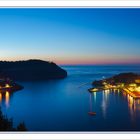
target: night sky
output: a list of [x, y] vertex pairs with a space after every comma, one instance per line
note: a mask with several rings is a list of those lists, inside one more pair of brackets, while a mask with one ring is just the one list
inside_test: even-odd
[[16, 8], [1, 8], [0, 11], [0, 60], [6, 60], [10, 61], [32, 59], [41, 59], [54, 62], [58, 64], [135, 64], [140, 63], [140, 9], [122, 9], [118, 8], [114, 9], [110, 9], [104, 8], [105, 9], [91, 8], [79, 8], [75, 9], [71, 8], [45, 8], [47, 9], [39, 8]]

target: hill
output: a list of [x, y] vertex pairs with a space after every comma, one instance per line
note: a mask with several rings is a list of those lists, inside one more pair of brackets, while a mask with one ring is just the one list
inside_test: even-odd
[[110, 84], [115, 85], [118, 83], [122, 83], [126, 85], [129, 84], [135, 83], [139, 84], [140, 80], [140, 75], [135, 73], [130, 73], [132, 72], [128, 73], [121, 73], [110, 78], [105, 79], [97, 81], [94, 81], [92, 84], [96, 86], [103, 86], [104, 84], [104, 82], [106, 82]]
[[32, 59], [34, 60], [18, 61], [0, 61], [0, 78], [9, 78], [16, 81], [26, 81], [41, 80], [58, 79], [65, 78], [67, 76], [67, 72], [55, 64], [56, 63], [45, 61], [40, 60], [36, 60]]

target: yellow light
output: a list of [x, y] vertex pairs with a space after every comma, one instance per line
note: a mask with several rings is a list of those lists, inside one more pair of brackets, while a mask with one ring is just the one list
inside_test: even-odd
[[91, 89], [92, 92], [97, 92], [99, 90], [96, 88]]
[[129, 100], [131, 105], [132, 105], [134, 100], [133, 101], [133, 97], [129, 96]]
[[128, 88], [130, 91], [134, 91], [136, 89], [131, 87], [130, 87]]
[[138, 104], [140, 104], [140, 100], [138, 100]]
[[108, 83], [104, 82], [103, 81], [103, 85], [106, 85]]
[[136, 79], [135, 81], [136, 83], [140, 83], [140, 79]]
[[5, 87], [8, 88], [11, 86], [8, 84], [6, 84]]
[[136, 91], [140, 92], [140, 87], [138, 87], [137, 86]]
[[104, 90], [104, 93], [107, 94], [109, 93], [109, 90]]
[[134, 87], [138, 86], [134, 83], [130, 84], [128, 85]]

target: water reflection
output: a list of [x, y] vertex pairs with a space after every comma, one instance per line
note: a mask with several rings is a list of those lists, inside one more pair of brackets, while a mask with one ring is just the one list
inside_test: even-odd
[[[88, 112], [92, 112], [96, 110], [93, 110], [93, 106], [97, 105], [96, 104], [96, 92], [92, 93], [94, 94], [90, 93], [89, 96], [90, 94], [89, 98], [90, 96], [90, 102], [89, 103], [90, 107], [90, 111]], [[92, 97], [93, 99], [94, 102], [92, 102]]]
[[90, 103], [89, 101], [90, 105], [89, 103], [90, 107], [90, 112], [92, 112], [92, 94], [90, 94]]
[[135, 99], [128, 94], [127, 97], [128, 105], [131, 117], [132, 121], [134, 121], [136, 116], [136, 112], [139, 111], [140, 111], [140, 99]]
[[94, 101], [96, 104], [96, 92], [93, 93]]
[[115, 93], [114, 96], [121, 95], [123, 96], [117, 96], [120, 98], [122, 98], [123, 97], [124, 101], [127, 101], [128, 107], [132, 121], [134, 121], [136, 116], [137, 111], [140, 111], [140, 99], [135, 99], [131, 96], [128, 94], [124, 92], [120, 92], [120, 90], [118, 89], [115, 89], [111, 90], [104, 90], [102, 93], [102, 110], [104, 118], [106, 118], [107, 111], [108, 105], [109, 99], [110, 101], [109, 94]]
[[0, 93], [0, 105], [2, 101], [2, 93]]
[[4, 91], [6, 92], [0, 92], [0, 104], [2, 104], [3, 100], [6, 106], [7, 109], [10, 105], [9, 103], [10, 101], [10, 96], [13, 94], [8, 91]]
[[[122, 91], [119, 89], [112, 89], [110, 90], [104, 90], [102, 91], [102, 95], [101, 106], [104, 119], [107, 117], [107, 112], [109, 107], [109, 103], [112, 98], [113, 97], [109, 95], [112, 94], [114, 94], [112, 95], [116, 97], [114, 98], [118, 98], [120, 101], [120, 103], [123, 99], [123, 102], [126, 102], [128, 106], [128, 109], [130, 113], [130, 118], [131, 116], [132, 121], [135, 120], [136, 116], [136, 114], [139, 110], [140, 112], [140, 99], [135, 99], [131, 96], [128, 94], [124, 92], [120, 92]], [[95, 98], [97, 98], [97, 93], [95, 92], [92, 93], [94, 94], [90, 94], [90, 110], [92, 113], [92, 106], [97, 104], [95, 103], [99, 101]], [[93, 97], [93, 101], [92, 99]]]
[[102, 105], [103, 117], [106, 118], [107, 109], [108, 101], [110, 90], [103, 90], [102, 96], [103, 94], [102, 101]]
[[5, 97], [5, 102], [7, 109], [9, 106], [9, 102], [10, 94], [7, 90], [6, 92]]
[[134, 102], [133, 96], [132, 98], [130, 95], [127, 95], [128, 106], [130, 111], [130, 114], [133, 121], [134, 119], [135, 115], [134, 117], [135, 113]]

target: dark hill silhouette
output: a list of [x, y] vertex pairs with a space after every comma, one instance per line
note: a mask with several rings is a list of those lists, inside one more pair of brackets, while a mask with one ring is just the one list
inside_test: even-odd
[[28, 60], [24, 61], [0, 61], [0, 77], [7, 77], [13, 80], [18, 81], [26, 81], [41, 80], [56, 79], [65, 78], [67, 76], [67, 72], [55, 64], [56, 63], [46, 61], [38, 60]]

